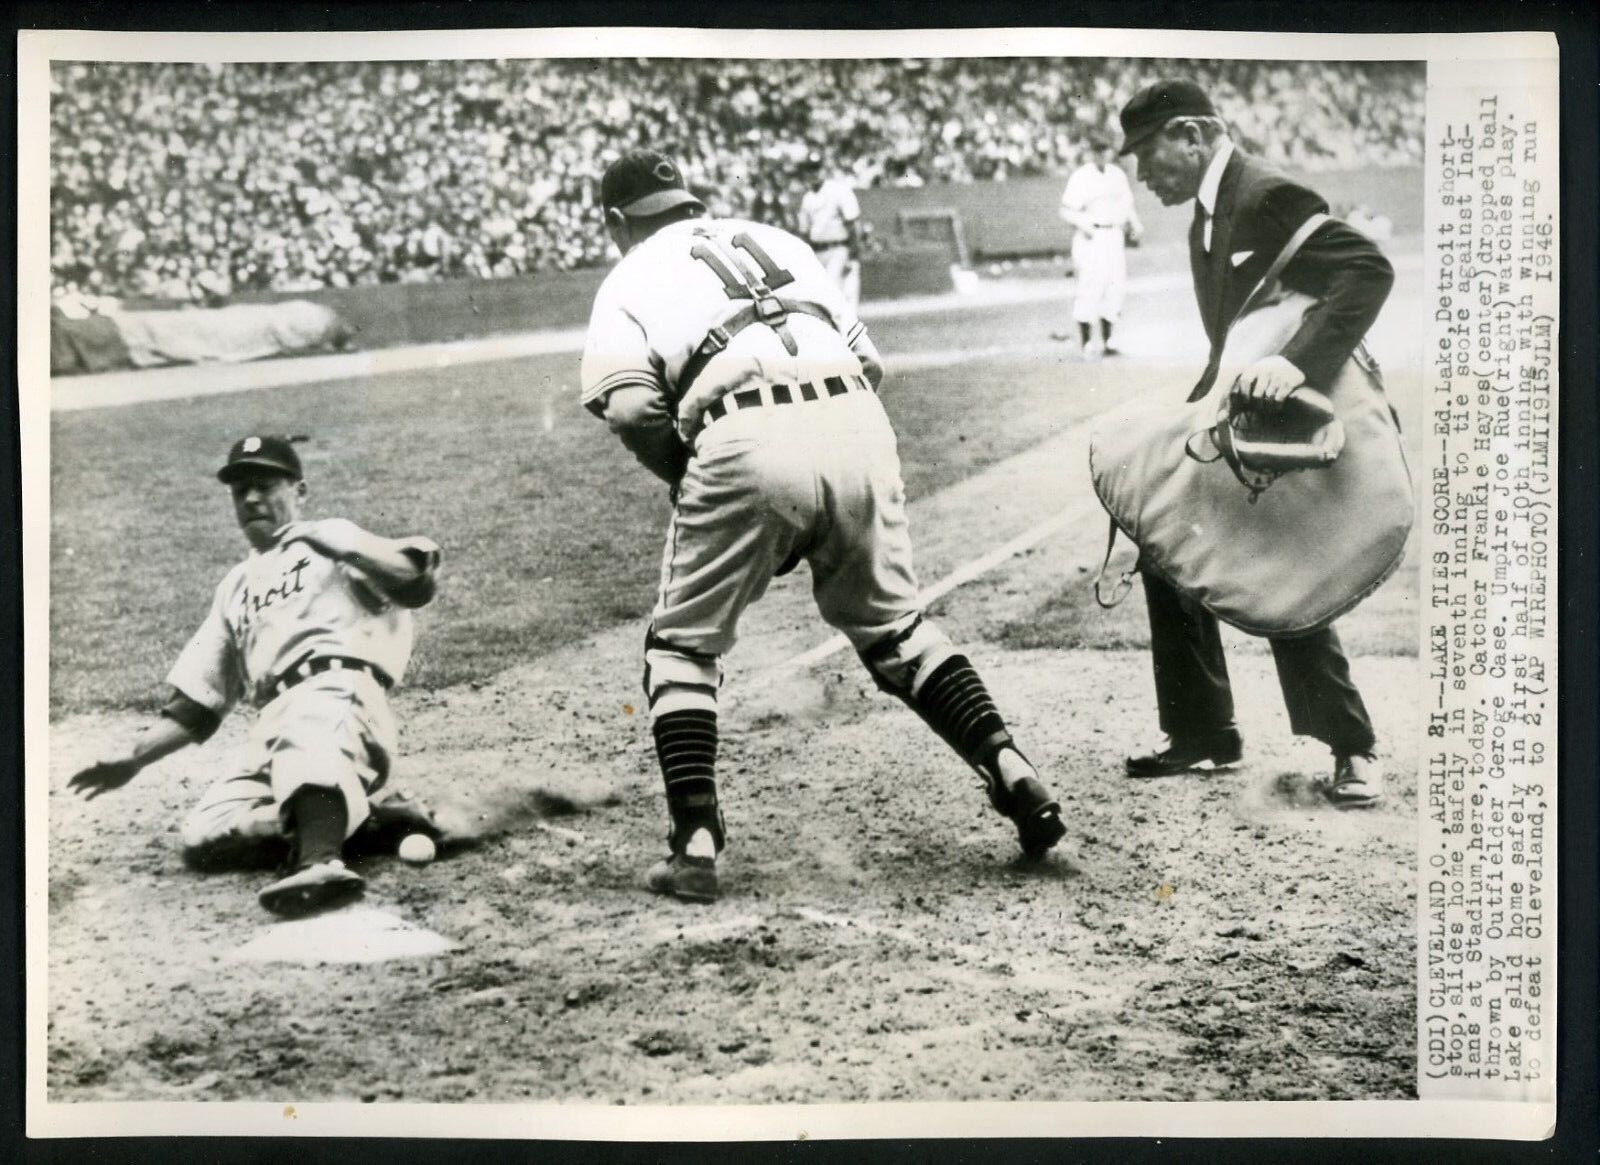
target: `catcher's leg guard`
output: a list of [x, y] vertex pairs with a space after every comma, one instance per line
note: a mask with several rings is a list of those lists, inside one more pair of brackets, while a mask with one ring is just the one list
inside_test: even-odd
[[664, 780], [671, 823], [668, 840], [673, 853], [681, 855], [695, 831], [705, 828], [710, 834], [717, 852], [724, 847], [724, 828], [718, 803], [715, 770], [718, 740], [717, 712], [698, 709], [686, 709], [658, 715], [653, 726], [656, 749]]
[[862, 655], [880, 687], [903, 700], [980, 775], [993, 807], [1016, 824], [1022, 848], [1031, 857], [1041, 856], [1064, 835], [1059, 805], [1038, 780], [1031, 764], [1023, 757], [976, 669], [941, 636], [907, 659], [905, 648], [915, 643], [919, 629], [929, 626], [919, 620], [900, 636], [885, 641]]
[[653, 735], [665, 785], [671, 822], [669, 841], [674, 854], [681, 855], [693, 834], [702, 827], [711, 834], [718, 852], [724, 847], [724, 830], [717, 800], [715, 769], [718, 742], [717, 691], [721, 681], [719, 657], [678, 647], [658, 637], [652, 630], [647, 637], [644, 683], [653, 718]]

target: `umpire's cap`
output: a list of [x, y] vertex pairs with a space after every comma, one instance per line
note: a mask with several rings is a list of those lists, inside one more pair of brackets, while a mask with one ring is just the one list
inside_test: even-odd
[[687, 203], [704, 206], [688, 189], [680, 167], [664, 154], [649, 150], [639, 150], [628, 153], [610, 165], [602, 178], [600, 195], [603, 208], [608, 211], [615, 209], [630, 217], [641, 218], [652, 217]]
[[1128, 101], [1119, 114], [1125, 141], [1118, 152], [1123, 155], [1133, 152], [1139, 145], [1157, 132], [1171, 119], [1182, 116], [1217, 116], [1216, 109], [1204, 89], [1188, 79], [1162, 80], [1141, 90]]
[[301, 462], [288, 437], [267, 435], [243, 437], [231, 447], [225, 465], [217, 471], [217, 479], [226, 484], [231, 484], [252, 470], [265, 470], [286, 475], [296, 480], [304, 478]]

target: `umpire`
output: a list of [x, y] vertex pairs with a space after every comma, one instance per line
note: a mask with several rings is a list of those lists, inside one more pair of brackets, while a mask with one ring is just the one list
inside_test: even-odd
[[[1329, 211], [1325, 199], [1236, 149], [1207, 94], [1190, 80], [1164, 80], [1141, 90], [1122, 108], [1123, 154], [1135, 155], [1139, 178], [1167, 207], [1196, 202], [1189, 247], [1197, 302], [1211, 346], [1211, 358], [1190, 399], [1197, 400], [1213, 387], [1229, 323], [1286, 243], [1311, 215]], [[1164, 745], [1125, 762], [1129, 776], [1155, 777], [1236, 764], [1243, 752], [1217, 619], [1150, 572], [1143, 573], [1147, 601], [1160, 726], [1168, 738]], [[1342, 223], [1329, 221], [1312, 234], [1280, 276], [1284, 285], [1318, 299], [1281, 353], [1261, 359], [1240, 374], [1234, 392], [1263, 399], [1279, 399], [1302, 384], [1328, 385], [1358, 346], [1386, 299], [1393, 282], [1392, 267], [1370, 240]], [[1310, 636], [1270, 641], [1293, 732], [1326, 742], [1334, 754], [1333, 777], [1322, 786], [1329, 801], [1342, 808], [1373, 807], [1382, 797], [1383, 773], [1374, 759], [1374, 730], [1336, 633], [1331, 627]]]

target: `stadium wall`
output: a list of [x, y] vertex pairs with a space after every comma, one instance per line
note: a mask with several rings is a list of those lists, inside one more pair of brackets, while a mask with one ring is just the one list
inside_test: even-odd
[[[606, 270], [589, 269], [480, 281], [470, 280], [238, 294], [231, 303], [261, 303], [306, 300], [333, 308], [355, 331], [354, 346], [372, 348], [451, 340], [501, 333], [582, 327]], [[864, 216], [891, 250], [863, 262], [862, 295], [871, 301], [950, 291], [952, 254], [945, 246], [924, 244], [897, 246], [897, 215], [903, 210], [954, 210], [960, 214], [970, 253], [981, 261], [1065, 252], [1070, 234], [1056, 214], [1063, 181], [1056, 178], [1032, 178], [1000, 182], [863, 190], [860, 196]], [[1319, 173], [1310, 180], [1339, 213], [1357, 202], [1392, 219], [1396, 234], [1414, 234], [1422, 228], [1422, 175], [1419, 167], [1405, 170]], [[1189, 220], [1188, 211], [1163, 209], [1139, 186], [1134, 196], [1146, 229], [1145, 248], [1130, 261], [1130, 273], [1139, 275], [1141, 266], [1170, 266], [1175, 248], [1180, 254]], [[175, 306], [127, 302], [129, 308]]]
[[[863, 214], [879, 238], [890, 242], [898, 237], [897, 216], [902, 211], [952, 209], [960, 214], [968, 245], [975, 258], [985, 260], [1061, 253], [1068, 248], [1070, 231], [1057, 215], [1065, 179], [1053, 177], [1033, 177], [1006, 181], [913, 188], [874, 188], [859, 192]], [[1423, 176], [1420, 167], [1402, 169], [1324, 172], [1300, 176], [1327, 199], [1336, 214], [1358, 204], [1392, 219], [1396, 234], [1415, 234], [1422, 230]], [[1191, 212], [1164, 208], [1143, 186], [1135, 184], [1135, 205], [1146, 231], [1145, 242], [1153, 248], [1184, 245]]]

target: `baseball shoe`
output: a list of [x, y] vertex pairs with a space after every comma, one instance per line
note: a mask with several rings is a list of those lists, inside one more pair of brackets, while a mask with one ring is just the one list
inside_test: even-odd
[[1084, 346], [1083, 353], [1085, 361], [1092, 362], [1097, 362], [1102, 359], [1106, 352], [1106, 345], [1096, 338]]
[[1036, 860], [1043, 857], [1065, 834], [1066, 828], [1061, 818], [1060, 804], [1035, 777], [1022, 777], [1006, 789], [998, 779], [988, 784], [991, 805], [1015, 824], [1021, 848], [1027, 858]]
[[1128, 776], [1138, 778], [1161, 777], [1197, 771], [1226, 769], [1242, 760], [1242, 738], [1236, 729], [1228, 729], [1208, 737], [1192, 739], [1173, 739], [1164, 747], [1145, 754], [1127, 757], [1124, 770]]
[[300, 917], [348, 903], [360, 897], [364, 890], [364, 879], [346, 867], [340, 858], [301, 866], [261, 891], [258, 897], [262, 906], [272, 913], [287, 917]]
[[1323, 788], [1324, 794], [1331, 803], [1341, 809], [1367, 808], [1375, 806], [1383, 799], [1384, 773], [1374, 758], [1366, 755], [1337, 756], [1333, 777]]
[[646, 875], [645, 884], [650, 891], [689, 902], [712, 903], [719, 898], [715, 844], [709, 830], [699, 829], [690, 837], [683, 854], [675, 853], [651, 866]]

